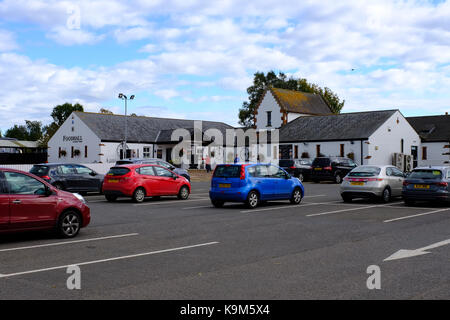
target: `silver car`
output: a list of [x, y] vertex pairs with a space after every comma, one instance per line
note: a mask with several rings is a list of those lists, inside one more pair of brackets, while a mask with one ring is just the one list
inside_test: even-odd
[[402, 195], [402, 190], [405, 174], [397, 168], [389, 165], [385, 166], [367, 165], [362, 165], [352, 170], [344, 179], [340, 187], [340, 192], [344, 202], [350, 202], [355, 198], [378, 198], [386, 203], [390, 201], [392, 197], [398, 197]]

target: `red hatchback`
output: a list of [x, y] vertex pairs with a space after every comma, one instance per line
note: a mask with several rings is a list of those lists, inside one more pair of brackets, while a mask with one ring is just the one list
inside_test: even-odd
[[107, 201], [114, 201], [119, 197], [130, 197], [136, 202], [143, 202], [146, 197], [173, 196], [177, 195], [179, 199], [186, 200], [189, 196], [191, 188], [190, 182], [185, 178], [171, 171], [164, 167], [156, 165], [134, 164], [112, 167], [105, 177], [103, 185], [103, 192]]
[[56, 229], [61, 236], [68, 238], [75, 237], [78, 233], [80, 229], [88, 225], [90, 221], [90, 210], [82, 196], [59, 190], [36, 176], [26, 172], [10, 169], [0, 168], [0, 232], [5, 232], [22, 231], [40, 229]]

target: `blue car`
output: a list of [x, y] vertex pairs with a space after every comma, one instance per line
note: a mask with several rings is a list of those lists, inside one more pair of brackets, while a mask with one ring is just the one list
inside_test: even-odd
[[276, 166], [269, 164], [225, 164], [217, 166], [214, 172], [211, 183], [210, 197], [212, 204], [216, 207], [222, 207], [225, 202], [242, 202], [246, 204], [248, 208], [256, 208], [262, 201], [273, 200], [290, 200], [292, 204], [299, 204], [304, 196], [305, 192], [302, 184], [299, 179], [291, 176], [284, 170]]
[[426, 201], [435, 200], [441, 202], [450, 202], [450, 167], [443, 167], [437, 166], [435, 167], [428, 167], [416, 168], [408, 175], [403, 184], [402, 196], [406, 205], [413, 205], [417, 201]]

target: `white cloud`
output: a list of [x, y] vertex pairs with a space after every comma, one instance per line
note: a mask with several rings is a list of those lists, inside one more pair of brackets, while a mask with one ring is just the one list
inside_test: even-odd
[[13, 33], [5, 30], [0, 30], [0, 52], [12, 51], [18, 48], [18, 46], [14, 37]]
[[91, 45], [96, 43], [100, 41], [104, 38], [104, 35], [99, 35], [79, 29], [70, 29], [66, 27], [55, 27], [51, 32], [47, 34], [47, 37], [63, 45], [69, 46], [72, 45], [81, 45], [86, 44]]

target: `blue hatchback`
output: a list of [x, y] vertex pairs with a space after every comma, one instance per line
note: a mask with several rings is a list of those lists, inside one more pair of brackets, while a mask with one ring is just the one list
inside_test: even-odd
[[244, 202], [250, 208], [255, 208], [259, 205], [261, 201], [274, 200], [290, 200], [292, 204], [299, 204], [304, 196], [305, 191], [303, 186], [299, 179], [291, 176], [284, 170], [276, 166], [269, 164], [225, 164], [216, 166], [211, 183], [210, 197], [212, 204], [216, 207], [222, 207], [225, 202]]

